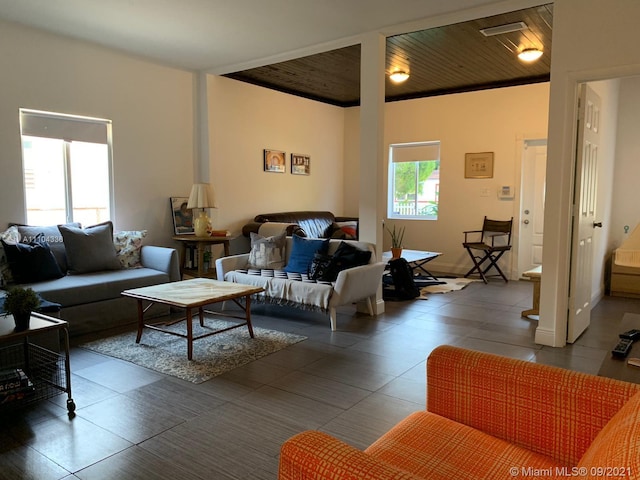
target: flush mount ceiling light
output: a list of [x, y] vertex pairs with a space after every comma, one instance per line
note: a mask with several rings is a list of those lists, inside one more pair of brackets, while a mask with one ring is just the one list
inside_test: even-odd
[[543, 53], [541, 49], [535, 48], [525, 48], [518, 54], [518, 58], [522, 61], [527, 62], [531, 62], [535, 61], [541, 57]]
[[409, 78], [409, 73], [406, 72], [401, 70], [396, 70], [398, 71], [395, 71], [389, 75], [390, 80], [395, 83], [401, 83], [405, 81]]

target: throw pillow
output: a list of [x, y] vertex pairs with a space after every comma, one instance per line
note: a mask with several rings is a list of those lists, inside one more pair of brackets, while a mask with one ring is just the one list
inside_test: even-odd
[[326, 253], [315, 253], [311, 264], [308, 273], [308, 277], [312, 280], [318, 280], [325, 276], [326, 272], [329, 267], [331, 263], [332, 256]]
[[251, 250], [249, 256], [248, 267], [255, 269], [273, 269], [275, 270], [283, 268], [285, 264], [285, 252], [286, 236], [285, 232], [278, 235], [267, 237], [263, 237], [251, 231]]
[[[66, 256], [65, 247], [61, 233], [57, 225], [41, 226], [36, 226], [18, 225], [17, 227], [22, 241], [27, 243], [35, 239], [37, 235], [44, 234], [44, 240], [48, 243], [62, 273], [66, 274], [68, 268]], [[67, 224], [65, 225], [80, 228], [81, 224], [76, 222]]]
[[34, 241], [27, 243], [20, 243], [10, 244], [1, 239], [1, 242], [6, 253], [14, 282], [20, 284], [32, 283], [59, 278], [63, 276], [53, 255], [48, 244], [44, 239], [44, 235], [39, 235]]
[[316, 253], [327, 253], [329, 245], [329, 239], [324, 240], [320, 239], [309, 239], [296, 235], [292, 235], [292, 249], [286, 266], [283, 271], [290, 273], [302, 273], [307, 274]]
[[368, 264], [371, 257], [371, 251], [367, 251], [361, 250], [354, 246], [345, 242], [341, 242], [324, 274], [320, 279], [324, 281], [328, 281], [332, 282], [336, 280], [339, 272], [346, 269], [354, 267]]
[[[2, 288], [9, 284], [13, 283], [13, 278], [6, 253], [3, 244], [0, 242], [0, 287]], [[20, 236], [17, 226], [12, 226], [0, 234], [0, 239], [10, 244], [15, 244], [19, 242]]]
[[113, 238], [116, 254], [123, 268], [139, 268], [142, 266], [141, 261], [141, 251], [143, 240], [147, 234], [147, 230], [142, 230], [140, 231], [123, 231], [115, 233]]
[[64, 225], [59, 226], [64, 242], [68, 265], [69, 273], [74, 274], [87, 273], [106, 270], [116, 270], [122, 268], [117, 256], [113, 240], [113, 226], [111, 222], [104, 223], [83, 229]]
[[342, 222], [334, 222], [328, 230], [325, 235], [326, 237], [336, 239], [352, 240], [356, 240], [358, 236], [357, 231], [358, 225], [358, 221], [346, 221]]

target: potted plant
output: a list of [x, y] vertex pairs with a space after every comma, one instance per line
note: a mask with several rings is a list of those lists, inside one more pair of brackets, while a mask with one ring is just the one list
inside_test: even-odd
[[405, 227], [402, 227], [397, 230], [394, 224], [393, 229], [386, 227], [391, 237], [391, 245], [392, 259], [396, 259], [401, 257], [403, 245], [403, 239], [405, 231]]
[[15, 330], [20, 331], [28, 329], [31, 312], [40, 305], [40, 299], [33, 289], [30, 288], [15, 287], [8, 289], [7, 294], [4, 300], [4, 304], [5, 316], [9, 314], [13, 316], [16, 326]]

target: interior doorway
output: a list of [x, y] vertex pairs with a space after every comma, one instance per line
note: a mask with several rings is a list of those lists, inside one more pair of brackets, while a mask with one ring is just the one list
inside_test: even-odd
[[547, 148], [547, 138], [540, 139], [524, 139], [522, 150], [521, 189], [520, 204], [520, 224], [519, 229], [517, 278], [521, 277], [524, 272], [542, 264], [544, 212], [546, 176]]

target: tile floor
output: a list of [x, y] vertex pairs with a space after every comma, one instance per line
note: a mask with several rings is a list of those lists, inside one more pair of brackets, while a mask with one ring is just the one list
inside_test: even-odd
[[576, 343], [561, 349], [538, 346], [533, 341], [536, 322], [519, 316], [530, 304], [532, 284], [515, 281], [505, 284], [494, 280], [490, 284], [474, 283], [461, 292], [431, 295], [427, 301], [387, 302], [385, 314], [373, 319], [345, 307], [339, 314], [339, 331], [331, 333], [327, 316], [272, 306], [256, 306], [252, 315], [256, 326], [296, 332], [309, 337], [305, 341], [199, 385], [195, 385], [75, 347], [71, 359], [73, 396], [79, 409], [71, 421], [65, 413], [65, 394], [0, 419], [0, 479], [146, 479], [150, 478], [211, 479], [276, 479], [279, 447], [284, 440], [303, 429], [321, 429], [363, 449], [408, 413], [423, 408], [425, 400], [425, 358], [435, 346], [446, 343], [596, 374], [600, 364], [616, 341], [619, 322], [625, 312], [640, 313], [640, 300], [604, 298], [592, 311], [592, 324]]

